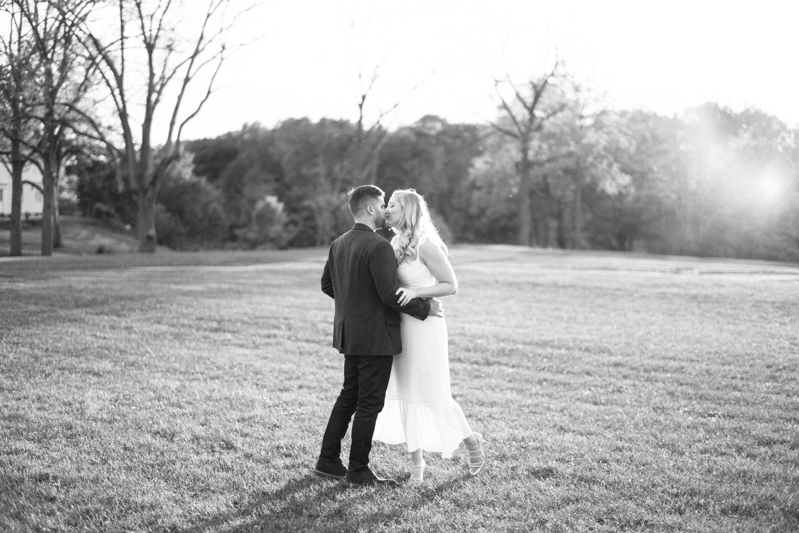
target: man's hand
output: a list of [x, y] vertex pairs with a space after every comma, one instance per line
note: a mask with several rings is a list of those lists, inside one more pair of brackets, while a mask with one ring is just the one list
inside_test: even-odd
[[430, 301], [430, 311], [428, 316], [444, 317], [444, 311], [443, 306], [439, 300], [433, 297]]

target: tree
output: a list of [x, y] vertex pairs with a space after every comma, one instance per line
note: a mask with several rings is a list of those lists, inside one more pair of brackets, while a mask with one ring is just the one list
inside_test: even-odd
[[683, 171], [680, 161], [679, 147], [681, 128], [680, 121], [644, 111], [605, 112], [584, 141], [580, 166], [585, 169], [587, 180], [583, 195], [590, 214], [589, 240], [593, 246], [624, 251], [629, 251], [637, 247], [651, 252], [667, 252], [673, 241], [674, 225], [672, 213], [675, 199], [677, 195], [676, 188]]
[[[501, 115], [499, 121], [489, 123], [500, 134], [516, 140], [519, 154], [517, 169], [519, 180], [518, 203], [519, 215], [519, 243], [528, 246], [542, 243], [540, 238], [536, 238], [533, 229], [532, 207], [535, 199], [547, 194], [546, 183], [539, 189], [534, 188], [532, 173], [534, 166], [548, 162], [536, 153], [534, 142], [546, 123], [566, 107], [560, 99], [555, 83], [561, 78], [561, 64], [556, 60], [551, 70], [538, 77], [533, 77], [521, 87], [517, 87], [507, 76], [505, 80], [494, 80], [500, 102]], [[537, 207], [545, 211], [539, 219], [545, 223], [549, 217], [546, 212], [548, 198], [542, 198]], [[510, 95], [503, 94], [502, 88], [510, 89]]]
[[184, 154], [179, 161], [172, 165], [166, 175], [158, 193], [157, 217], [159, 244], [165, 244], [171, 248], [178, 249], [221, 245], [228, 237], [228, 221], [223, 205], [222, 196], [219, 190], [202, 178], [195, 176], [192, 169], [192, 155]]
[[317, 135], [321, 134], [322, 145], [316, 150], [313, 194], [305, 200], [304, 205], [312, 219], [316, 247], [327, 245], [349, 226], [349, 217], [344, 207], [346, 191], [358, 184], [375, 183], [380, 153], [388, 138], [389, 131], [380, 123], [385, 116], [399, 106], [399, 101], [385, 111], [381, 111], [371, 124], [367, 124], [365, 107], [377, 79], [378, 68], [375, 69], [367, 88], [363, 86], [362, 72], [358, 74], [361, 89], [357, 103], [358, 117], [354, 126], [348, 121], [321, 119], [315, 128]]
[[436, 222], [448, 224], [458, 239], [469, 218], [466, 213], [468, 206], [466, 186], [473, 161], [481, 154], [483, 132], [479, 126], [468, 124], [451, 124], [439, 117], [428, 115], [409, 126], [390, 133], [382, 149], [375, 182], [389, 193], [394, 189], [411, 187], [424, 195], [435, 216], [440, 217]]
[[353, 124], [345, 120], [323, 119], [315, 123], [307, 119], [293, 119], [282, 122], [269, 134], [276, 159], [281, 163], [283, 187], [275, 192], [285, 204], [287, 212], [298, 229], [292, 242], [294, 246], [325, 246], [352, 225], [346, 206], [346, 191], [357, 183], [347, 170], [350, 166], [352, 140], [356, 134]]
[[120, 190], [117, 184], [117, 170], [113, 162], [108, 161], [104, 147], [99, 149], [97, 153], [85, 152], [80, 154], [71, 168], [71, 172], [78, 176], [76, 190], [79, 210], [83, 216], [98, 218], [117, 226], [122, 227], [132, 226], [135, 222], [137, 209], [136, 200], [130, 191], [124, 189]]
[[[235, 151], [236, 155], [220, 172], [214, 181], [209, 180], [219, 188], [230, 225], [230, 236], [234, 238], [241, 233], [238, 231], [250, 226], [257, 210], [257, 205], [265, 197], [282, 193], [281, 186], [283, 182], [283, 168], [278, 159], [272, 138], [264, 129], [254, 126], [247, 126], [238, 133]], [[195, 161], [195, 173], [198, 168]]]
[[379, 153], [387, 138], [388, 130], [383, 127], [381, 122], [387, 115], [399, 107], [400, 102], [396, 102], [386, 110], [380, 111], [375, 120], [367, 126], [365, 111], [367, 101], [373, 93], [375, 84], [378, 79], [378, 72], [381, 65], [377, 64], [366, 87], [364, 85], [363, 72], [359, 70], [358, 75], [360, 89], [357, 103], [358, 117], [355, 123], [355, 131], [347, 147], [346, 154], [341, 172], [344, 178], [349, 180], [353, 183], [368, 183], [373, 182], [376, 175]]
[[260, 246], [283, 248], [292, 235], [287, 228], [288, 219], [284, 211], [284, 204], [278, 200], [276, 196], [267, 195], [256, 203], [252, 218], [249, 226], [239, 231], [239, 237], [242, 242], [253, 248]]
[[[193, 170], [196, 175], [207, 179], [210, 184], [218, 184], [226, 167], [237, 158], [241, 150], [240, 143], [244, 133], [232, 132], [215, 138], [194, 140], [185, 142], [186, 149], [194, 154], [193, 161]], [[245, 125], [242, 131], [248, 130], [251, 126]]]
[[475, 159], [470, 167], [469, 176], [464, 188], [464, 206], [463, 223], [459, 229], [459, 238], [468, 242], [484, 242], [510, 244], [518, 241], [518, 220], [519, 216], [518, 199], [518, 155], [515, 143], [508, 142], [508, 138], [486, 131], [482, 154]]
[[538, 211], [549, 218], [535, 225], [543, 228], [541, 239], [545, 245], [555, 244], [562, 249], [587, 247], [586, 227], [587, 217], [584, 193], [593, 181], [601, 177], [601, 170], [610, 156], [607, 150], [609, 131], [603, 118], [606, 114], [599, 101], [583, 86], [569, 80], [566, 85], [559, 87], [561, 111], [550, 119], [546, 127], [539, 133], [536, 145], [539, 159], [544, 161], [537, 170], [540, 177], [540, 189], [547, 193], [545, 199], [549, 205]]
[[[95, 0], [63, 0], [59, 2], [44, 2], [33, 0], [7, 0], [1, 4], [10, 23], [11, 35], [3, 44], [6, 66], [2, 93], [7, 113], [4, 123], [5, 136], [9, 141], [12, 176], [15, 190], [19, 191], [20, 175], [24, 164], [33, 163], [41, 170], [43, 199], [41, 255], [51, 255], [54, 247], [60, 246], [60, 234], [58, 220], [58, 183], [61, 166], [75, 140], [70, 138], [70, 122], [74, 118], [72, 109], [79, 104], [91, 83], [92, 65], [81, 62], [75, 44], [75, 30], [92, 9]], [[12, 253], [17, 253], [19, 227], [17, 209], [12, 207]], [[18, 199], [12, 199], [12, 205], [18, 204]]]
[[[234, 0], [205, 0], [199, 10], [197, 3], [187, 4], [170, 0], [116, 0], [114, 16], [105, 9], [98, 11], [97, 16], [82, 25], [84, 46], [88, 57], [96, 63], [113, 107], [113, 112], [122, 135], [122, 149], [115, 149], [108, 144], [110, 152], [120, 167], [120, 184], [134, 193], [138, 203], [136, 227], [140, 252], [154, 252], [157, 240], [155, 220], [158, 187], [170, 166], [181, 157], [183, 131], [187, 124], [198, 115], [215, 90], [218, 76], [225, 61], [240, 44], [229, 44], [228, 39], [237, 22], [249, 9], [237, 9], [230, 15]], [[154, 140], [154, 132], [162, 105], [168, 102], [166, 139], [163, 145], [157, 147]], [[203, 83], [204, 89], [192, 104], [189, 88]], [[135, 132], [137, 119], [141, 120], [138, 136]], [[191, 34], [193, 38], [184, 40], [177, 36]], [[199, 19], [191, 19], [194, 13], [199, 13]]]
[[[312, 220], [317, 245], [326, 245], [349, 226], [350, 217], [345, 206], [346, 192], [353, 186], [364, 183], [374, 183], [377, 178], [380, 155], [389, 137], [389, 131], [382, 122], [401, 106], [404, 99], [414, 92], [421, 82], [410, 88], [405, 96], [390, 100], [392, 104], [385, 106], [381, 105], [376, 98], [380, 92], [377, 87], [381, 80], [381, 71], [389, 53], [364, 58], [364, 51], [376, 52], [374, 43], [358, 42], [357, 58], [353, 58], [357, 65], [357, 93], [354, 97], [358, 115], [353, 124], [346, 122], [346, 126], [339, 121], [320, 120], [319, 127], [332, 129], [331, 135], [323, 135], [326, 145], [320, 152], [316, 177], [317, 184], [312, 197], [307, 198], [305, 204], [306, 212]], [[351, 24], [353, 34], [365, 32], [372, 23], [368, 8], [362, 13], [352, 13]], [[345, 136], [334, 137], [332, 134], [343, 129], [349, 130]], [[356, 19], [361, 15], [365, 15], [364, 25]], [[333, 158], [326, 157], [332, 151]], [[303, 234], [298, 232], [297, 237], [301, 238]]]
[[22, 253], [22, 216], [21, 207], [22, 199], [23, 171], [30, 158], [30, 148], [33, 144], [31, 126], [31, 102], [35, 84], [35, 77], [33, 61], [34, 56], [27, 23], [16, 2], [6, 0], [0, 3], [1, 12], [7, 20], [8, 34], [0, 34], [0, 52], [2, 59], [0, 66], [0, 130], [2, 136], [2, 153], [3, 163], [8, 167], [12, 180], [10, 255], [19, 257]]
[[67, 132], [70, 126], [70, 116], [77, 107], [91, 84], [93, 65], [82, 62], [76, 46], [76, 32], [94, 7], [94, 0], [63, 0], [59, 2], [42, 2], [35, 0], [13, 0], [30, 29], [29, 33], [37, 63], [37, 98], [34, 109], [40, 126], [38, 142], [32, 147], [36, 157], [35, 162], [42, 172], [43, 190], [42, 239], [41, 249], [42, 255], [52, 255], [53, 247], [61, 246], [58, 219], [58, 183], [62, 161], [67, 151]]

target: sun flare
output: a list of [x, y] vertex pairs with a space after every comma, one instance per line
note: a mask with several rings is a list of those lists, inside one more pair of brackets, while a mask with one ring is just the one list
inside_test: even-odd
[[778, 169], [768, 168], [761, 174], [757, 180], [757, 197], [761, 204], [766, 207], [776, 207], [787, 193], [786, 178]]

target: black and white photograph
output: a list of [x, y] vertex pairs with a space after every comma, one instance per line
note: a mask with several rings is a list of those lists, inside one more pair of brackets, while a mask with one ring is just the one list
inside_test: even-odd
[[799, 2], [792, 0], [561, 0], [0, 0], [0, 533], [505, 533], [798, 533], [799, 525]]

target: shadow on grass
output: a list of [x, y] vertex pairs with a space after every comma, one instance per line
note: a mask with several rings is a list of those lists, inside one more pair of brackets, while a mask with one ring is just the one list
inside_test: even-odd
[[[264, 521], [268, 522], [281, 515], [295, 516], [302, 513], [302, 509], [314, 502], [332, 499], [336, 494], [346, 490], [342, 484], [319, 479], [311, 475], [307, 475], [289, 481], [282, 487], [271, 492], [253, 494], [251, 500], [226, 513], [221, 514], [186, 529], [180, 529], [185, 533], [197, 533], [219, 531], [240, 532], [258, 530], [270, 530], [270, 525], [264, 524], [260, 528], [258, 522]], [[319, 486], [319, 490], [313, 490], [315, 486]]]
[[[439, 499], [446, 493], [463, 485], [471, 477], [467, 474], [442, 483], [421, 488], [404, 484], [397, 488], [378, 489], [378, 494], [371, 493], [371, 489], [351, 489], [347, 492], [352, 496], [340, 502], [338, 508], [320, 517], [320, 521], [314, 526], [314, 531], [322, 533], [331, 533], [345, 531], [374, 531], [385, 525], [390, 524], [412, 514]], [[346, 512], [348, 507], [354, 504], [360, 507], [356, 512]], [[375, 504], [369, 505], [369, 499], [375, 500]]]
[[375, 529], [380, 525], [392, 523], [403, 516], [426, 506], [447, 492], [464, 484], [470, 476], [466, 475], [424, 488], [414, 487], [410, 489], [405, 483], [396, 488], [374, 488], [348, 487], [343, 483], [320, 479], [310, 474], [290, 481], [282, 487], [271, 492], [254, 495], [253, 499], [236, 509], [182, 530], [185, 533], [207, 533], [216, 532], [235, 533], [293, 531], [337, 532]]

